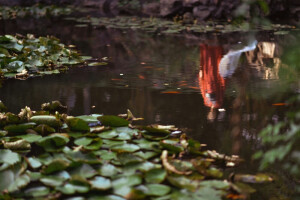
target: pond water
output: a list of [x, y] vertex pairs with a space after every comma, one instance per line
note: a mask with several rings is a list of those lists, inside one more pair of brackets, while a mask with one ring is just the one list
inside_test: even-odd
[[145, 117], [144, 124], [172, 124], [184, 129], [188, 135], [208, 145], [208, 149], [215, 149], [222, 153], [239, 155], [246, 160], [246, 165], [241, 166], [240, 171], [247, 172], [256, 171], [257, 165], [251, 161], [251, 156], [259, 147], [258, 132], [270, 122], [276, 122], [285, 118], [284, 111], [288, 109], [294, 109], [289, 105], [283, 103], [291, 96], [300, 93], [300, 76], [296, 69], [299, 51], [300, 39], [296, 32], [284, 35], [276, 35], [269, 31], [254, 33], [203, 34], [198, 36], [186, 35], [157, 35], [140, 31], [97, 28], [91, 26], [85, 27], [74, 27], [75, 21], [48, 20], [25, 20], [0, 22], [0, 34], [31, 33], [38, 35], [56, 35], [63, 43], [76, 45], [78, 50], [84, 55], [108, 59], [108, 65], [104, 66], [84, 67], [72, 67], [67, 73], [63, 74], [32, 78], [25, 81], [19, 80], [6, 80], [0, 89], [0, 98], [12, 112], [17, 112], [26, 105], [37, 110], [42, 103], [57, 100], [68, 106], [68, 113], [74, 115], [97, 113], [112, 114], [126, 113], [127, 108], [131, 110], [136, 117]]

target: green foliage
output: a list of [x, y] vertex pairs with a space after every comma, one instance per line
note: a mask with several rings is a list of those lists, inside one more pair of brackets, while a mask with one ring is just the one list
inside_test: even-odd
[[[116, 116], [108, 116], [104, 118], [97, 114], [75, 117], [57, 114], [40, 115], [26, 107], [28, 116], [24, 118], [24, 109], [22, 115], [15, 115], [11, 113], [3, 113], [3, 116], [13, 116], [11, 121], [6, 121], [6, 127], [13, 126], [21, 126], [26, 128], [19, 128], [17, 136], [14, 131], [5, 131], [0, 128], [0, 199], [31, 198], [49, 199], [78, 197], [85, 199], [149, 199], [153, 198], [164, 199], [225, 199], [227, 195], [244, 193], [240, 186], [239, 181], [255, 183], [269, 182], [268, 176], [242, 175], [238, 182], [229, 182], [223, 175], [224, 163], [237, 164], [241, 160], [236, 157], [226, 156], [213, 151], [200, 151], [201, 143], [189, 139], [184, 135], [178, 136], [172, 135], [172, 131], [177, 130], [174, 126], [153, 125], [149, 126], [134, 126], [124, 119]], [[100, 132], [90, 132], [91, 126], [96, 127]], [[34, 121], [29, 123], [31, 127], [23, 126], [27, 120]], [[247, 186], [252, 191], [251, 187]]]
[[[253, 157], [255, 159], [260, 159], [260, 169], [264, 170], [270, 167], [278, 168], [294, 177], [295, 181], [300, 179], [300, 150], [299, 146], [300, 142], [300, 111], [298, 106], [297, 109], [287, 113], [287, 118], [286, 120], [273, 125], [271, 124], [264, 129], [260, 132], [261, 141], [265, 148], [257, 152]], [[290, 100], [288, 104], [295, 105], [299, 105], [300, 98], [299, 94], [297, 97]], [[299, 184], [296, 188], [300, 189]]]
[[65, 7], [58, 7], [53, 5], [51, 6], [46, 6], [40, 5], [36, 5], [31, 7], [23, 7], [17, 6], [11, 7], [1, 6], [0, 9], [0, 20], [2, 19], [6, 20], [7, 19], [13, 19], [17, 18], [28, 17], [28, 16], [38, 18], [52, 16], [68, 15], [71, 14], [72, 10], [71, 8]]
[[33, 35], [28, 34], [27, 36], [23, 36], [19, 35], [14, 36], [10, 35], [0, 36], [0, 71], [3, 77], [8, 78], [14, 78], [25, 79], [31, 76], [41, 75], [46, 74], [55, 74], [59, 73], [68, 69], [67, 65], [72, 65], [76, 64], [83, 63], [83, 61], [79, 55], [75, 50], [68, 48], [63, 44], [55, 37], [41, 37], [37, 38]]

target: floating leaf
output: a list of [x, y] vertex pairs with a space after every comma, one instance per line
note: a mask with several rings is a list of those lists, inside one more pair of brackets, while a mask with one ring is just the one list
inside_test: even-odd
[[45, 176], [39, 180], [44, 184], [48, 186], [54, 187], [61, 186], [65, 180], [63, 177], [57, 176]]
[[10, 165], [12, 165], [16, 164], [16, 163], [21, 161], [20, 156], [16, 153], [15, 153], [10, 150], [8, 150], [0, 149], [0, 163], [6, 163]]
[[90, 183], [93, 189], [94, 188], [100, 190], [106, 190], [110, 188], [111, 188], [112, 184], [111, 186], [111, 182], [110, 179], [105, 178], [100, 176], [96, 176], [95, 178], [90, 181]]
[[143, 127], [144, 131], [145, 130], [147, 131], [142, 133], [145, 138], [151, 140], [161, 140], [167, 138], [170, 134], [170, 132], [166, 130], [162, 129], [160, 129], [149, 127]]
[[31, 197], [40, 197], [45, 196], [49, 194], [50, 190], [49, 188], [42, 186], [38, 186], [40, 187], [36, 187], [30, 188], [25, 190], [24, 194], [26, 195], [24, 196]]
[[173, 153], [179, 153], [183, 151], [184, 151], [184, 147], [180, 144], [178, 140], [162, 140], [160, 143], [160, 145], [162, 148], [167, 150]]
[[121, 145], [115, 145], [111, 147], [112, 152], [113, 151], [124, 152], [134, 152], [140, 149], [141, 148], [137, 145], [133, 144], [123, 144]]
[[78, 180], [74, 179], [76, 180], [72, 180], [68, 183], [62, 186], [55, 188], [65, 194], [73, 194], [77, 192], [80, 193], [85, 193], [89, 191], [89, 184], [83, 180]]
[[34, 128], [35, 131], [43, 135], [47, 135], [53, 133], [55, 133], [55, 129], [45, 124], [41, 124]]
[[64, 146], [65, 145], [69, 142], [69, 139], [63, 135], [59, 134], [53, 134], [46, 137], [41, 138], [37, 143], [38, 145], [42, 147], [47, 151], [51, 152], [55, 152], [61, 150]]
[[34, 134], [28, 134], [26, 135], [18, 135], [17, 138], [21, 138], [26, 141], [30, 143], [36, 142], [40, 140], [42, 137], [42, 136]]
[[106, 65], [109, 63], [103, 62], [91, 62], [93, 63], [89, 63], [88, 66], [101, 66]]
[[99, 122], [97, 118], [103, 115], [95, 114], [91, 114], [93, 115], [86, 115], [76, 116], [78, 117], [75, 117], [83, 120], [88, 123], [95, 123]]
[[117, 156], [116, 152], [113, 152], [105, 150], [98, 150], [100, 151], [96, 151], [92, 152], [96, 155], [99, 155], [102, 160], [110, 160], [115, 159], [117, 158], [116, 154]]
[[40, 124], [45, 124], [51, 127], [57, 128], [61, 126], [62, 125], [62, 121], [61, 123], [58, 119], [57, 120], [55, 116], [45, 115], [37, 115], [39, 116], [34, 116], [30, 118], [30, 121], [35, 123], [39, 125]]
[[79, 118], [68, 118], [67, 123], [71, 131], [90, 131], [90, 127], [89, 127], [87, 122]]
[[183, 188], [193, 191], [195, 191], [198, 186], [199, 186], [199, 182], [188, 178], [184, 176], [180, 176], [176, 175], [178, 176], [172, 175], [174, 176], [167, 176], [167, 180], [173, 185], [179, 188]]
[[54, 160], [49, 164], [43, 168], [42, 173], [45, 174], [50, 174], [52, 173], [61, 171], [65, 169], [69, 166], [69, 162], [68, 162], [65, 160], [60, 159], [56, 159]]
[[83, 164], [70, 171], [71, 176], [72, 175], [76, 175], [84, 178], [90, 178], [97, 174], [97, 173], [94, 168], [93, 168], [89, 165], [87, 164]]
[[164, 181], [167, 175], [167, 174], [166, 170], [162, 169], [152, 169], [147, 172], [146, 171], [145, 178], [146, 182], [151, 183], [160, 183]]
[[128, 126], [129, 122], [126, 120], [120, 117], [111, 115], [103, 115], [105, 116], [101, 116], [97, 118], [103, 125], [113, 127], [119, 127]]
[[141, 189], [146, 195], [155, 196], [163, 196], [168, 194], [171, 190], [172, 189], [168, 186], [160, 184], [148, 184], [142, 187], [138, 187], [138, 189]]
[[31, 148], [31, 147], [30, 143], [25, 140], [21, 139], [19, 140], [18, 140], [11, 142], [4, 142], [3, 144], [5, 148], [17, 151], [20, 150], [30, 150]]
[[25, 124], [9, 125], [4, 127], [4, 131], [5, 130], [11, 133], [26, 133], [27, 128], [28, 129], [31, 129], [37, 124], [33, 123], [23, 123]]
[[118, 169], [113, 165], [106, 163], [108, 164], [103, 164], [100, 169], [99, 171], [100, 175], [107, 177], [111, 177], [117, 174], [118, 173]]
[[81, 145], [85, 146], [90, 144], [93, 140], [93, 138], [83, 137], [81, 138], [79, 138], [74, 141], [75, 144], [77, 145]]
[[41, 167], [42, 165], [42, 163], [37, 159], [33, 157], [31, 157], [27, 159], [28, 162], [31, 167], [35, 169]]
[[22, 175], [14, 180], [14, 182], [10, 185], [9, 186], [7, 190], [9, 191], [7, 192], [13, 192], [17, 191], [22, 188], [26, 186], [30, 183], [30, 177], [28, 175], [24, 174], [25, 175]]

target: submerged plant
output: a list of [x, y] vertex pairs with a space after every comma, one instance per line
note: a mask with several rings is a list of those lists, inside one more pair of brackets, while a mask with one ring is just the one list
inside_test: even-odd
[[56, 74], [68, 69], [67, 65], [72, 65], [76, 64], [83, 63], [83, 59], [79, 55], [77, 51], [63, 44], [56, 38], [52, 36], [42, 37], [37, 38], [33, 35], [27, 33], [27, 36], [17, 35], [16, 36], [8, 35], [0, 36], [0, 76], [7, 78], [19, 78], [24, 79], [30, 76], [33, 76], [47, 74]]
[[124, 117], [94, 114], [74, 117], [57, 112], [66, 108], [56, 101], [42, 105], [42, 111], [32, 111], [26, 106], [18, 115], [5, 111], [6, 107], [1, 102], [0, 132], [0, 199], [26, 199], [30, 198], [57, 199], [65, 198], [88, 199], [192, 199], [198, 200], [207, 199], [219, 200], [224, 199], [244, 199], [249, 192], [253, 191], [251, 187], [243, 183], [257, 183], [268, 182], [272, 180], [268, 175], [239, 175], [231, 176], [230, 180], [225, 180], [224, 169], [233, 167], [242, 160], [236, 156], [226, 156], [213, 151], [201, 149], [202, 144], [189, 138], [174, 126], [163, 126], [159, 125], [145, 126], [133, 126], [131, 120], [137, 120], [130, 111]]

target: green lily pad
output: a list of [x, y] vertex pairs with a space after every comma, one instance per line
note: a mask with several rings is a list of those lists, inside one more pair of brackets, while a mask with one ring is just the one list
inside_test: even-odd
[[90, 131], [90, 127], [89, 127], [87, 122], [82, 119], [78, 118], [69, 118], [67, 121], [67, 123], [71, 131], [80, 131], [85, 132]]
[[68, 162], [65, 160], [60, 159], [56, 159], [54, 160], [49, 164], [43, 168], [42, 173], [45, 174], [50, 174], [56, 172], [58, 172], [64, 170], [69, 166], [69, 162]]
[[51, 152], [56, 152], [62, 149], [69, 141], [70, 140], [66, 137], [60, 134], [53, 134], [46, 137], [41, 138], [36, 144], [44, 148], [46, 151]]
[[93, 140], [93, 138], [83, 137], [81, 138], [79, 138], [74, 141], [75, 144], [77, 145], [81, 145], [85, 146], [90, 144]]
[[63, 193], [68, 195], [77, 193], [84, 193], [88, 192], [90, 188], [88, 183], [82, 180], [72, 180], [68, 183], [62, 186], [56, 188], [57, 190], [62, 192]]
[[111, 177], [117, 174], [118, 174], [118, 170], [115, 166], [108, 163], [107, 164], [103, 164], [100, 169], [99, 171], [100, 175], [107, 177]]
[[106, 65], [109, 63], [103, 62], [91, 62], [93, 63], [89, 63], [88, 66], [101, 66]]
[[88, 123], [95, 123], [99, 122], [97, 118], [103, 115], [95, 114], [91, 114], [93, 115], [86, 115], [76, 116], [78, 117], [75, 117], [83, 120]]
[[116, 152], [113, 152], [105, 150], [101, 150], [97, 151], [92, 152], [96, 155], [101, 156], [99, 157], [103, 160], [107, 160], [108, 161], [114, 159], [118, 158], [117, 157], [117, 156]]
[[187, 189], [193, 191], [195, 191], [198, 186], [199, 186], [199, 182], [188, 178], [184, 176], [183, 176], [171, 175], [173, 176], [168, 176], [167, 178], [168, 182], [169, 182], [176, 187], [180, 188], [181, 190], [182, 188]]
[[167, 174], [166, 170], [162, 169], [152, 169], [147, 172], [146, 171], [145, 178], [146, 182], [149, 183], [160, 183], [164, 181], [167, 175]]
[[27, 159], [30, 166], [35, 169], [41, 167], [42, 165], [42, 163], [37, 159], [33, 157], [30, 157]]
[[28, 175], [24, 174], [25, 175], [22, 175], [14, 180], [14, 182], [10, 185], [9, 186], [7, 190], [9, 191], [7, 192], [13, 192], [17, 191], [22, 188], [26, 186], [30, 183], [30, 177]]
[[94, 188], [100, 190], [107, 190], [112, 187], [110, 179], [105, 178], [100, 176], [95, 176], [97, 177], [93, 177], [95, 178], [91, 180], [90, 183], [93, 189]]
[[167, 150], [173, 153], [179, 153], [183, 151], [184, 151], [184, 147], [180, 144], [178, 140], [163, 140], [160, 142], [160, 146], [164, 149], [168, 149]]
[[10, 150], [2, 149], [0, 149], [0, 163], [6, 163], [10, 165], [12, 165], [16, 164], [16, 163], [21, 161], [19, 154], [15, 153]]
[[45, 135], [53, 133], [57, 132], [56, 131], [55, 129], [45, 124], [41, 124], [34, 128], [35, 131], [40, 134]]
[[59, 121], [55, 116], [47, 115], [36, 115], [38, 116], [34, 116], [30, 118], [30, 121], [35, 123], [39, 125], [41, 124], [45, 124], [51, 127], [57, 128], [62, 126], [62, 122]]
[[171, 190], [171, 188], [169, 186], [160, 184], [146, 184], [148, 185], [138, 187], [138, 189], [142, 190], [146, 195], [153, 196], [163, 196], [168, 194]]
[[120, 145], [115, 145], [111, 147], [112, 152], [113, 151], [122, 152], [134, 152], [140, 149], [141, 148], [137, 145], [133, 144], [125, 144], [127, 143]]
[[111, 115], [103, 115], [105, 116], [101, 116], [97, 118], [101, 123], [102, 125], [106, 126], [115, 127], [119, 127], [128, 126], [129, 122], [126, 120], [120, 117]]
[[50, 189], [46, 187], [42, 186], [37, 186], [39, 187], [35, 187], [27, 189], [26, 189], [24, 193], [26, 195], [24, 196], [31, 197], [40, 197], [48, 195], [50, 191]]
[[37, 124], [33, 123], [23, 123], [25, 124], [9, 125], [4, 127], [4, 131], [5, 130], [11, 133], [26, 133], [27, 128], [28, 129], [31, 129]]
[[20, 138], [30, 143], [36, 142], [40, 140], [42, 137], [42, 136], [34, 134], [29, 134], [25, 135], [18, 135], [17, 138]]
[[170, 131], [164, 129], [160, 129], [149, 127], [144, 127], [142, 128], [146, 131], [141, 133], [146, 139], [153, 140], [160, 140], [168, 138], [171, 133]]
[[54, 187], [61, 186], [65, 180], [63, 177], [55, 176], [44, 176], [44, 177], [39, 180], [44, 184], [44, 185]]
[[86, 163], [83, 164], [78, 167], [75, 167], [77, 168], [71, 170], [70, 173], [71, 175], [75, 175], [85, 178], [90, 178], [97, 174], [96, 170], [88, 164], [84, 164]]

